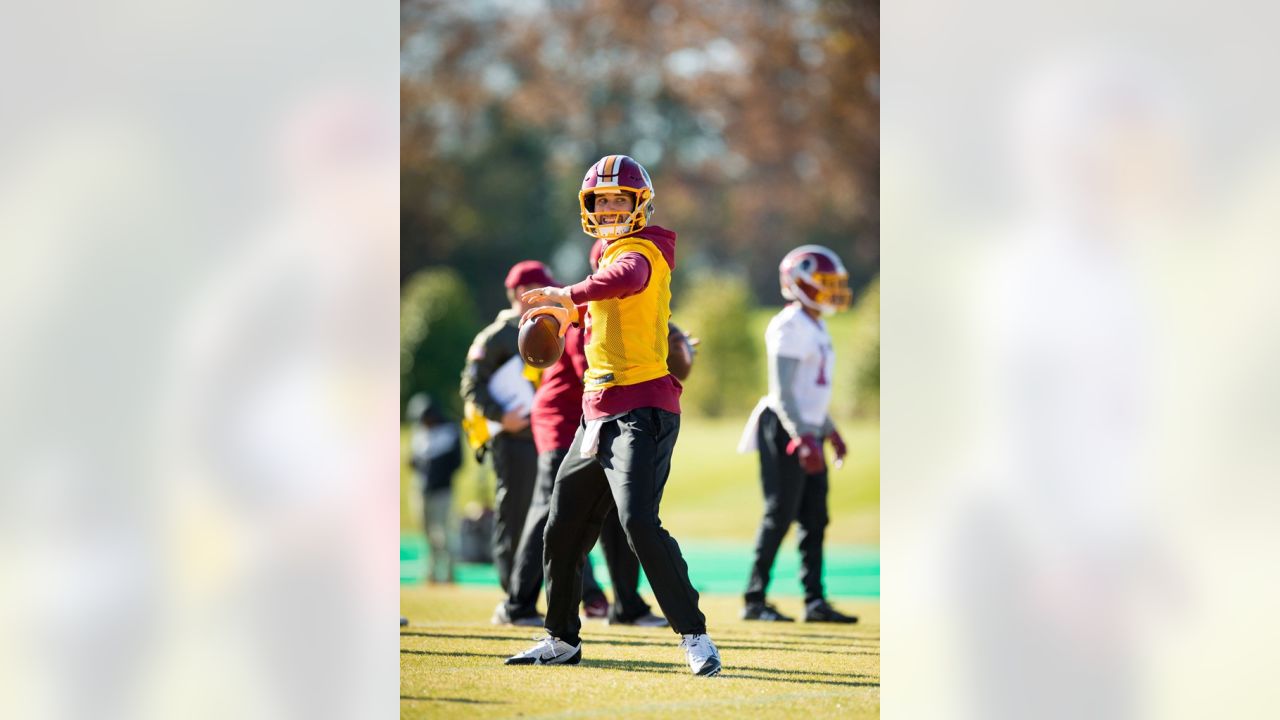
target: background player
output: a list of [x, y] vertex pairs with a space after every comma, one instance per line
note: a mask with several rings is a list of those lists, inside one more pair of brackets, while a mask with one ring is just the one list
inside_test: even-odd
[[430, 559], [428, 581], [432, 583], [448, 583], [454, 581], [452, 549], [450, 540], [453, 476], [462, 464], [462, 442], [458, 425], [447, 417], [436, 402], [423, 392], [411, 397], [406, 407], [406, 414], [414, 424], [411, 442], [411, 465], [423, 498], [424, 529], [428, 542]]
[[804, 245], [786, 254], [779, 267], [782, 296], [791, 302], [771, 320], [766, 331], [769, 391], [756, 407], [746, 427], [738, 450], [745, 452], [758, 448], [765, 507], [756, 542], [754, 560], [745, 596], [744, 620], [793, 621], [766, 602], [766, 592], [777, 551], [793, 520], [799, 524], [797, 536], [801, 561], [800, 578], [805, 594], [804, 621], [851, 623], [858, 619], [838, 613], [825, 599], [822, 577], [824, 532], [828, 521], [828, 477], [822, 441], [831, 440], [839, 467], [847, 449], [828, 413], [835, 362], [831, 338], [821, 317], [847, 308], [851, 300], [845, 268], [835, 253], [822, 246]]
[[[534, 490], [537, 456], [529, 421], [530, 401], [508, 407], [494, 393], [493, 378], [501, 372], [516, 370], [530, 382], [529, 398], [541, 372], [523, 365], [518, 349], [518, 327], [521, 315], [534, 306], [520, 298], [525, 291], [553, 282], [547, 268], [540, 262], [529, 260], [513, 265], [505, 280], [510, 307], [499, 312], [495, 320], [478, 334], [470, 347], [460, 386], [461, 394], [468, 407], [467, 432], [473, 442], [488, 435], [484, 447], [491, 451], [496, 479], [495, 500], [496, 510], [493, 537], [494, 564], [503, 593], [510, 592], [509, 581], [515, 553]], [[488, 433], [489, 426], [497, 431]]]

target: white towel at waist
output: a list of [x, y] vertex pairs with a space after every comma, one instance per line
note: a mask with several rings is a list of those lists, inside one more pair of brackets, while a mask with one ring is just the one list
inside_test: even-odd
[[586, 422], [583, 438], [580, 447], [580, 458], [594, 458], [598, 451], [599, 433], [604, 419], [594, 419]]
[[769, 396], [761, 397], [750, 416], [745, 427], [737, 449], [739, 453], [749, 453], [757, 450], [757, 432], [760, 415], [763, 411], [769, 407]]

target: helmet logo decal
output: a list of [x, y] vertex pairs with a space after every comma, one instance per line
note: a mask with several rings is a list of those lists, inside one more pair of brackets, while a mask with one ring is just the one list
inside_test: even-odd
[[852, 294], [848, 287], [848, 274], [838, 256], [828, 248], [816, 245], [804, 245], [793, 250], [785, 256], [779, 266], [782, 296], [786, 299], [797, 301], [810, 308], [828, 314], [847, 308], [851, 304]]

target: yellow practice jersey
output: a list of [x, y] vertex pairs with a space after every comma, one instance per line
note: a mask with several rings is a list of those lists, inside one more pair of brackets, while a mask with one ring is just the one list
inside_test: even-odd
[[632, 296], [588, 302], [590, 337], [585, 349], [589, 367], [584, 379], [586, 391], [591, 392], [615, 386], [633, 385], [667, 375], [668, 333], [671, 294], [670, 290], [671, 268], [654, 242], [641, 237], [633, 236], [611, 242], [604, 250], [598, 263], [601, 271], [627, 253], [640, 253], [648, 262], [651, 271], [648, 283], [643, 291]]

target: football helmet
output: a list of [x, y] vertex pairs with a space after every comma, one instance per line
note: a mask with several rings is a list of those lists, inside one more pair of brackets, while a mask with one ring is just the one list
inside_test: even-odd
[[838, 256], [828, 248], [816, 245], [804, 245], [791, 251], [784, 257], [779, 266], [781, 290], [784, 299], [800, 302], [806, 306], [828, 315], [847, 308], [851, 304], [852, 294], [848, 287], [848, 274]]
[[[608, 155], [598, 161], [587, 171], [579, 194], [581, 218], [583, 230], [592, 237], [611, 240], [633, 234], [647, 225], [653, 213], [654, 190], [648, 174], [644, 167], [632, 158], [624, 155]], [[622, 191], [632, 195], [634, 202], [631, 213], [595, 213], [596, 193], [602, 191]]]

